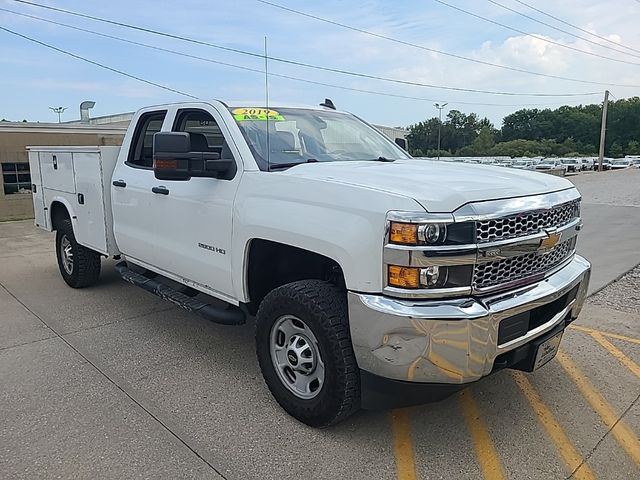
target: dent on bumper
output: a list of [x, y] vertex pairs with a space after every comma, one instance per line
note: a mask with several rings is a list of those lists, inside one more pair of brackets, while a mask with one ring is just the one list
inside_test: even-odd
[[[401, 300], [378, 295], [361, 294], [352, 292], [348, 295], [351, 336], [357, 361], [360, 368], [376, 375], [399, 380], [430, 383], [466, 383], [475, 381], [491, 372], [495, 358], [499, 355], [518, 347], [554, 328], [570, 314], [572, 319], [577, 317], [586, 297], [590, 274], [590, 263], [581, 257], [576, 256], [568, 265], [543, 281], [531, 286], [481, 299], [469, 298], [450, 300]], [[501, 320], [552, 302], [579, 285], [575, 302], [555, 314], [552, 319], [522, 337], [498, 346], [498, 328]]]

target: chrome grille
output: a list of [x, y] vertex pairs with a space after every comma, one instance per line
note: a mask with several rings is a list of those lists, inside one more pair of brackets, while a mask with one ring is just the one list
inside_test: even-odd
[[537, 233], [545, 228], [554, 227], [559, 227], [567, 223], [579, 216], [580, 200], [570, 202], [559, 205], [547, 210], [528, 212], [506, 217], [496, 219], [477, 221], [476, 226], [477, 241], [481, 243], [524, 236]]
[[474, 289], [482, 289], [536, 276], [545, 273], [561, 264], [573, 254], [575, 247], [576, 239], [575, 237], [559, 244], [551, 250], [545, 253], [541, 253], [535, 252], [502, 260], [478, 264], [474, 267], [473, 284]]

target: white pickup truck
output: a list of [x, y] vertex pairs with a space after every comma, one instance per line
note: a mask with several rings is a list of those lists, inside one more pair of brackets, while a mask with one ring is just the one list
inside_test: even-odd
[[36, 225], [56, 234], [56, 250], [61, 276], [74, 289], [97, 283], [103, 256], [122, 260], [115, 266], [124, 279], [208, 319], [225, 324], [240, 324], [256, 316], [256, 353], [268, 388], [281, 406], [294, 417], [312, 426], [327, 426], [345, 418], [360, 408], [385, 408], [439, 400], [503, 367], [532, 372], [555, 356], [564, 328], [578, 316], [587, 293], [591, 264], [574, 253], [581, 224], [579, 192], [566, 180], [542, 174], [487, 166], [416, 160], [357, 116], [335, 110], [330, 102], [311, 108], [231, 106], [215, 101], [153, 106], [136, 112], [121, 147], [29, 147]]

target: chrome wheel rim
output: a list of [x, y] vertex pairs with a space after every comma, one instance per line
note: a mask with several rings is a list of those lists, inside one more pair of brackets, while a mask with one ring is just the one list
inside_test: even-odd
[[325, 380], [325, 368], [316, 337], [310, 328], [298, 317], [291, 315], [286, 315], [277, 319], [271, 330], [270, 339], [270, 352], [273, 365], [283, 385], [296, 396], [303, 399], [310, 399], [316, 397], [321, 390]]
[[67, 274], [71, 275], [73, 271], [73, 265], [74, 261], [73, 256], [72, 246], [70, 241], [66, 235], [61, 238], [60, 249], [62, 264], [64, 269]]

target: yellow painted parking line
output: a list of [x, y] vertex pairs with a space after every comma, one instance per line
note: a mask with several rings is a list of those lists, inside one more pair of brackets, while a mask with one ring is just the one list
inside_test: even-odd
[[414, 452], [411, 437], [410, 410], [405, 408], [394, 410], [390, 413], [393, 436], [394, 450], [397, 474], [397, 480], [417, 480]]
[[602, 331], [578, 325], [571, 324], [569, 328], [584, 332], [591, 334], [592, 333], [598, 333], [607, 337], [625, 341], [633, 343], [640, 344], [640, 338], [631, 337], [611, 332], [606, 331]]
[[600, 333], [593, 332], [589, 335], [594, 339], [607, 350], [619, 361], [634, 374], [640, 379], [640, 366], [628, 357], [621, 351], [611, 343]]
[[476, 402], [473, 397], [471, 391], [467, 389], [461, 393], [460, 399], [464, 416], [473, 441], [476, 454], [482, 472], [485, 479], [496, 480], [501, 480], [506, 478], [505, 473], [487, 429], [486, 425], [482, 418], [481, 413]]
[[566, 372], [596, 413], [599, 415], [605, 425], [610, 429], [614, 438], [633, 460], [640, 466], [640, 442], [637, 437], [618, 417], [613, 409], [587, 378], [564, 352], [560, 351], [557, 356], [559, 362]]
[[530, 404], [547, 433], [556, 446], [566, 465], [569, 473], [573, 472], [573, 478], [580, 480], [591, 480], [596, 478], [587, 463], [583, 463], [583, 459], [579, 453], [575, 448], [552, 413], [542, 400], [537, 392], [525, 374], [514, 371], [512, 374], [517, 384]]

